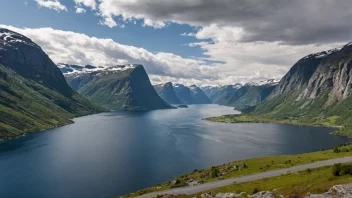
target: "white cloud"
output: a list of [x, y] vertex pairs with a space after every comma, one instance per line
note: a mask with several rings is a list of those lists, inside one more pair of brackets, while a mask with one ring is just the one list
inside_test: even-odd
[[84, 13], [87, 11], [83, 8], [75, 6], [76, 10], [75, 12], [81, 14], [79, 13]]
[[[198, 58], [192, 57], [186, 58], [170, 53], [158, 52], [160, 53], [153, 53], [145, 49], [121, 44], [115, 42], [111, 39], [105, 39], [93, 37], [78, 33], [47, 28], [32, 29], [28, 28], [18, 28], [11, 26], [0, 25], [0, 27], [7, 28], [25, 35], [41, 46], [46, 53], [57, 63], [61, 62], [66, 63], [84, 65], [86, 64], [110, 66], [118, 64], [133, 63], [144, 65], [152, 81], [156, 83], [169, 81], [187, 84], [195, 84], [199, 85], [206, 84], [210, 85], [242, 83], [254, 80], [260, 80], [270, 78], [281, 78], [296, 61], [308, 54], [328, 49], [342, 45], [342, 43], [336, 43], [320, 45], [312, 45], [314, 44], [294, 46], [277, 42], [259, 42], [237, 43], [238, 36], [229, 37], [228, 32], [238, 32], [238, 30], [224, 29], [213, 26], [201, 29], [195, 36], [201, 38], [213, 38], [216, 42], [211, 43], [205, 42], [194, 43], [193, 45], [201, 47], [210, 58]], [[216, 34], [217, 31], [223, 32], [220, 34]]]
[[180, 35], [182, 36], [188, 36], [192, 37], [195, 36], [195, 33], [187, 33], [185, 32]]
[[48, 54], [53, 61], [57, 63], [66, 63], [83, 65], [88, 64], [99, 66], [101, 65], [108, 66], [130, 63], [143, 64], [149, 74], [174, 78], [195, 79], [201, 80], [207, 78], [216, 77], [216, 72], [216, 68], [210, 65], [206, 65], [204, 61], [188, 58], [183, 58], [174, 54], [161, 52], [159, 53], [152, 53], [142, 48], [138, 48], [133, 46], [123, 45], [113, 41], [112, 39], [103, 39], [94, 37], [90, 37], [84, 34], [67, 31], [57, 30], [50, 28], [41, 28], [37, 29], [25, 28], [21, 29], [12, 26], [0, 25], [0, 27], [9, 29], [22, 34], [30, 38], [35, 42], [42, 47], [44, 51]]
[[55, 10], [58, 12], [63, 11], [67, 11], [67, 7], [62, 4], [57, 0], [35, 0], [37, 3], [39, 7], [43, 7]]
[[97, 4], [95, 0], [74, 0], [75, 4], [79, 5], [83, 5], [82, 4], [87, 7], [89, 7], [94, 10], [96, 9]]

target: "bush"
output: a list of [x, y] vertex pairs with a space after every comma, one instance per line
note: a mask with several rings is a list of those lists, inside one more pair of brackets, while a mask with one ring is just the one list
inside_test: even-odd
[[309, 174], [311, 174], [312, 171], [309, 167], [307, 170], [306, 168], [306, 172]]
[[340, 176], [341, 166], [343, 164], [339, 163], [338, 164], [334, 164], [332, 168], [332, 174], [335, 176]]
[[341, 167], [340, 173], [341, 177], [343, 175], [351, 175], [352, 173], [352, 165], [345, 165]]
[[256, 193], [260, 192], [258, 188], [254, 188], [252, 192], [252, 194], [256, 194]]
[[219, 171], [216, 167], [212, 167], [211, 173], [211, 177], [214, 178], [219, 176]]
[[337, 146], [335, 146], [333, 150], [334, 153], [339, 153], [340, 151], [339, 147]]

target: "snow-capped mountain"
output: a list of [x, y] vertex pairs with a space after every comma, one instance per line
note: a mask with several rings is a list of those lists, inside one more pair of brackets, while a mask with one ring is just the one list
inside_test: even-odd
[[334, 53], [339, 52], [342, 48], [352, 45], [352, 42], [351, 42], [347, 44], [337, 48], [332, 49], [325, 51], [320, 52], [312, 54], [310, 54], [302, 58], [303, 59], [315, 58], [318, 59], [323, 58]]
[[59, 63], [57, 66], [62, 72], [65, 76], [69, 75], [70, 76], [75, 75], [79, 75], [87, 73], [98, 72], [112, 72], [116, 71], [116, 72], [120, 71], [124, 71], [126, 70], [136, 68], [134, 67], [138, 66], [137, 64], [133, 64], [119, 65], [107, 67], [108, 66], [94, 66], [90, 65], [82, 66], [70, 64]]
[[279, 83], [280, 81], [281, 80], [273, 79], [269, 79], [267, 80], [253, 81], [246, 84], [244, 85], [249, 86], [258, 86], [271, 85], [275, 85]]

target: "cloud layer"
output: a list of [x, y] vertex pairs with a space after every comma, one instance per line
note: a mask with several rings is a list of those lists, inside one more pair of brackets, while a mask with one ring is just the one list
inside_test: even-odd
[[[44, 39], [23, 29], [30, 37], [39, 42], [55, 61], [85, 64], [115, 64], [119, 62], [128, 62], [145, 64], [149, 73], [154, 81], [166, 81], [170, 80], [190, 84], [228, 84], [268, 78], [281, 78], [298, 59], [311, 53], [327, 50], [344, 44], [352, 40], [352, 27], [349, 22], [352, 17], [352, 5], [349, 0], [332, 1], [328, 0], [259, 0], [175, 0], [171, 1], [159, 0], [73, 0], [76, 6], [76, 13], [84, 12], [82, 6], [95, 11], [101, 24], [111, 27], [123, 27], [125, 22], [141, 20], [143, 25], [158, 28], [167, 28], [169, 23], [187, 24], [196, 28], [193, 32], [185, 32], [179, 36], [193, 36], [200, 41], [192, 43], [187, 43], [184, 47], [199, 47], [204, 50], [204, 57], [185, 58], [169, 53], [152, 53], [144, 49], [119, 44], [109, 39], [90, 38], [86, 35], [49, 29], [33, 29], [40, 35], [48, 38]], [[58, 0], [50, 0], [44, 2], [55, 2], [59, 4]], [[64, 35], [75, 38], [66, 40]], [[210, 65], [208, 61], [216, 61]], [[39, 3], [45, 0], [35, 0]], [[97, 54], [97, 58], [91, 58]]]
[[105, 24], [109, 26], [114, 26], [114, 16], [121, 16], [124, 20], [143, 19], [145, 25], [159, 28], [166, 26], [167, 22], [172, 22], [203, 27], [208, 27], [213, 24], [222, 27], [241, 29], [245, 33], [239, 38], [239, 42], [271, 41], [278, 41], [293, 44], [310, 44], [338, 42], [342, 42], [351, 37], [352, 29], [350, 22], [352, 15], [352, 3], [348, 0], [341, 0], [337, 1], [325, 0], [297, 0], [293, 1], [287, 0], [216, 0], [179, 0], [175, 1], [155, 0], [151, 1], [139, 0], [99, 0], [99, 12], [105, 20]]

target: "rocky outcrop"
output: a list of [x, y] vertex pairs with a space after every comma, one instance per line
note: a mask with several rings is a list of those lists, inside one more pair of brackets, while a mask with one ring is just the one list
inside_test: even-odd
[[329, 191], [325, 193], [321, 194], [308, 194], [304, 197], [307, 198], [351, 198], [352, 196], [352, 183], [348, 184], [340, 185], [336, 185], [329, 189]]

